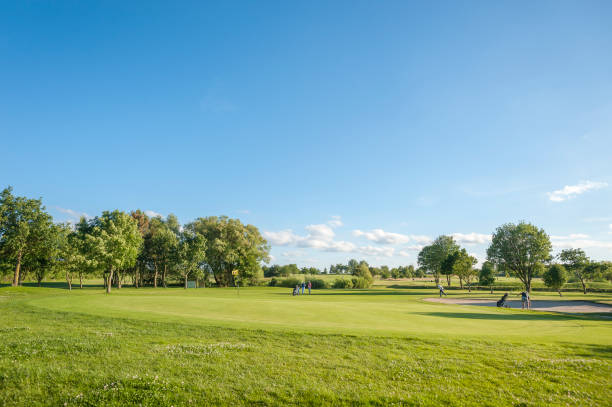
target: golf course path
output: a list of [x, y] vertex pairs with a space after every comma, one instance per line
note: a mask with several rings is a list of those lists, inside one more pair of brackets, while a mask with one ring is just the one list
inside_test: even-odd
[[[531, 310], [570, 313], [599, 313], [612, 312], [612, 306], [588, 301], [566, 301], [560, 300], [556, 301], [550, 300], [531, 300]], [[441, 298], [426, 298], [425, 301], [447, 304], [470, 305], [496, 307], [496, 301], [489, 299], [463, 299]], [[508, 308], [521, 308], [521, 302], [517, 300], [513, 301], [507, 301]]]

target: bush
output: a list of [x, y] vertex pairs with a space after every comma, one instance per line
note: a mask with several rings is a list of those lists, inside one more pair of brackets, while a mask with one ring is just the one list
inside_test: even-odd
[[313, 289], [326, 289], [330, 287], [330, 284], [324, 280], [322, 279], [312, 279], [308, 281], [310, 281]]
[[351, 280], [347, 279], [338, 278], [332, 283], [332, 288], [337, 289], [353, 288], [353, 284]]
[[353, 277], [351, 281], [352, 283], [353, 288], [369, 288], [371, 283], [369, 279], [362, 277]]
[[[292, 277], [290, 278], [282, 279], [276, 278], [272, 278], [268, 284], [270, 286], [282, 287], [293, 288], [297, 285], [301, 286], [302, 282], [302, 279]], [[314, 288], [314, 283], [313, 286]]]

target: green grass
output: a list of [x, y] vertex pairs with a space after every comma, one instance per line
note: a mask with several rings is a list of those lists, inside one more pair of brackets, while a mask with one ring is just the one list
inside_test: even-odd
[[[308, 296], [292, 297], [287, 288], [263, 288], [229, 289], [124, 289], [106, 296], [99, 287], [69, 292], [59, 288], [24, 288], [0, 288], [0, 405], [203, 405], [210, 404], [241, 405], [394, 405], [610, 405], [612, 401], [612, 322], [608, 319], [480, 307], [446, 305], [424, 302], [423, 298], [435, 296], [435, 290], [375, 288], [368, 290], [319, 290]], [[609, 302], [612, 296], [588, 294], [587, 299]], [[563, 298], [581, 300], [586, 296], [572, 292]], [[560, 297], [535, 293], [535, 299]], [[486, 298], [490, 295], [479, 291], [471, 297]], [[467, 296], [467, 292], [453, 291], [450, 296]]]

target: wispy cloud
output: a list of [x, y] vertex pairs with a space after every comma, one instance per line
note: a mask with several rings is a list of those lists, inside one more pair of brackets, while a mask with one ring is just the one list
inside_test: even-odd
[[588, 217], [583, 219], [583, 221], [588, 222], [605, 222], [612, 221], [612, 216], [609, 216], [605, 217]]
[[369, 246], [365, 246], [359, 247], [358, 252], [364, 255], [369, 256], [374, 256], [391, 257], [394, 255], [395, 249], [391, 247], [378, 247], [367, 245]]
[[387, 232], [382, 229], [374, 229], [370, 231], [353, 230], [353, 235], [357, 237], [363, 237], [371, 241], [381, 244], [402, 244], [410, 242], [427, 243], [431, 241], [431, 237], [420, 235], [408, 235], [391, 232]]
[[472, 244], [484, 244], [490, 242], [492, 238], [491, 234], [486, 234], [476, 233], [472, 232], [467, 234], [459, 233], [453, 233], [452, 236], [458, 243], [471, 245]]
[[264, 231], [263, 235], [271, 244], [281, 246], [293, 246], [305, 248], [310, 248], [334, 252], [349, 252], [354, 251], [356, 247], [353, 243], [344, 241], [334, 241], [335, 233], [329, 225], [325, 224], [314, 224], [306, 226], [308, 234], [304, 236], [296, 234], [290, 229], [282, 230], [277, 232], [271, 231]]
[[556, 190], [552, 192], [548, 192], [547, 194], [550, 200], [554, 202], [561, 202], [570, 199], [574, 198], [579, 195], [592, 190], [596, 190], [604, 188], [608, 186], [607, 182], [583, 181], [576, 185], [565, 185], [562, 189]]
[[343, 223], [340, 216], [335, 215], [335, 216], [330, 217], [332, 218], [331, 220], [327, 222], [328, 225], [334, 228], [343, 226]]
[[55, 208], [60, 212], [65, 214], [68, 215], [68, 223], [72, 224], [76, 224], [81, 218], [81, 217], [85, 217], [85, 218], [90, 220], [91, 216], [84, 212], [77, 211], [72, 209], [59, 207]]
[[552, 235], [550, 236], [553, 247], [558, 249], [571, 248], [576, 248], [589, 249], [593, 248], [606, 249], [612, 249], [612, 241], [592, 239], [589, 235], [576, 233], [578, 234], [560, 235]]
[[552, 235], [550, 236], [551, 240], [570, 240], [581, 239], [585, 239], [589, 238], [589, 235], [585, 234], [575, 233], [577, 234], [561, 235]]
[[162, 217], [163, 219], [163, 215], [159, 213], [152, 210], [145, 210], [144, 213], [148, 216], [153, 218], [156, 217]]

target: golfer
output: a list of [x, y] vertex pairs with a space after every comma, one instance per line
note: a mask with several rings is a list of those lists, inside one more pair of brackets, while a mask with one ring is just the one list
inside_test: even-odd
[[523, 291], [521, 294], [522, 307], [523, 311], [525, 308], [530, 309], [530, 297], [528, 292], [527, 291]]
[[312, 286], [311, 281], [308, 281], [307, 287], [309, 292], [309, 296], [311, 294], [311, 290]]
[[305, 286], [305, 282], [302, 282], [301, 288], [302, 292], [301, 291], [302, 295], [304, 294]]
[[439, 290], [439, 294], [441, 298], [443, 296], [441, 295], [447, 296], [447, 294], [445, 292], [443, 287], [440, 284], [437, 286]]

